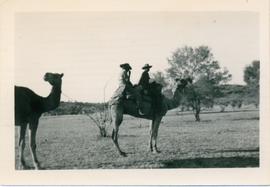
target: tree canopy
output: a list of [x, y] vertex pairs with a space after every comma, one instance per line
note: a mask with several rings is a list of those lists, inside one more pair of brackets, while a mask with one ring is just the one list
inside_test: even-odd
[[260, 61], [256, 60], [254, 60], [251, 64], [251, 65], [246, 66], [244, 70], [244, 81], [246, 82], [247, 86], [247, 90], [248, 92], [247, 97], [249, 97], [248, 101], [249, 100], [250, 100], [257, 106], [259, 103], [259, 99], [260, 81]]
[[218, 61], [214, 60], [213, 54], [208, 46], [200, 46], [196, 48], [185, 46], [175, 50], [170, 58], [168, 58], [168, 62], [170, 67], [167, 70], [168, 75], [173, 78], [177, 77], [180, 78], [184, 78], [188, 77], [192, 78], [194, 82], [195, 82], [203, 77], [208, 79], [212, 81], [217, 84], [228, 81], [231, 77], [227, 69], [221, 69], [220, 65], [219, 65]]
[[260, 61], [256, 60], [254, 60], [251, 65], [246, 66], [244, 72], [244, 81], [245, 81], [247, 85], [251, 85], [254, 84], [259, 85], [260, 73]]
[[193, 84], [186, 89], [182, 103], [183, 104], [193, 108], [196, 121], [201, 121], [199, 116], [201, 109], [201, 105], [209, 106], [213, 105], [214, 99], [216, 97], [219, 95], [219, 89], [218, 85], [226, 82], [231, 79], [231, 74], [229, 74], [228, 70], [224, 68], [221, 68], [217, 60], [215, 60], [213, 54], [208, 46], [201, 46], [193, 48], [194, 47], [185, 46], [175, 50], [170, 58], [168, 58], [168, 62], [170, 67], [167, 70], [167, 75], [170, 79], [181, 78], [185, 78], [189, 77], [193, 80]]

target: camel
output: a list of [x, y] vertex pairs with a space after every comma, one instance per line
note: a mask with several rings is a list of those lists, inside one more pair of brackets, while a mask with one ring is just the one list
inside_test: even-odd
[[[178, 107], [180, 103], [182, 92], [187, 85], [192, 82], [190, 78], [187, 79], [176, 79], [177, 87], [171, 99], [164, 96], [161, 97], [161, 111], [156, 111], [149, 102], [150, 108], [148, 113], [143, 115], [139, 114], [136, 105], [134, 101], [130, 99], [124, 99], [120, 102], [115, 104], [109, 104], [109, 111], [111, 115], [111, 121], [113, 125], [112, 135], [112, 139], [118, 151], [121, 156], [127, 156], [127, 154], [120, 149], [118, 142], [118, 134], [119, 128], [123, 120], [123, 115], [130, 115], [135, 117], [142, 118], [150, 120], [150, 131], [149, 148], [151, 153], [157, 153], [161, 152], [157, 148], [157, 141], [158, 131], [162, 118], [166, 115], [167, 111]], [[148, 103], [143, 101], [146, 105]]]
[[35, 169], [40, 169], [40, 164], [37, 158], [36, 153], [36, 134], [40, 117], [41, 117], [42, 113], [47, 112], [53, 110], [58, 107], [60, 103], [61, 93], [62, 78], [64, 74], [52, 73], [46, 73], [44, 76], [44, 81], [51, 83], [52, 87], [50, 94], [46, 97], [42, 97], [38, 95], [28, 88], [24, 87], [15, 86], [15, 126], [19, 126], [19, 147], [20, 165], [20, 169], [22, 166], [22, 169], [26, 168], [25, 159], [24, 160], [25, 137], [26, 129], [29, 122], [29, 134], [30, 150], [32, 157], [33, 162]]

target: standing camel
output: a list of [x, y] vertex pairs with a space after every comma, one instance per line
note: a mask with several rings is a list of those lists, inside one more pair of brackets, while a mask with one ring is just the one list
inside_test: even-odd
[[44, 80], [49, 82], [52, 86], [50, 94], [46, 97], [42, 97], [38, 95], [31, 90], [25, 87], [21, 87], [15, 86], [15, 126], [20, 126], [19, 133], [19, 148], [20, 164], [24, 169], [26, 166], [24, 157], [25, 139], [25, 135], [28, 122], [29, 124], [29, 134], [30, 150], [32, 157], [35, 169], [40, 169], [40, 164], [37, 158], [36, 153], [36, 134], [38, 126], [39, 119], [43, 112], [47, 112], [53, 110], [58, 107], [60, 103], [61, 91], [62, 80], [63, 74], [51, 73], [46, 73], [44, 76]]
[[113, 124], [112, 139], [118, 151], [122, 156], [126, 156], [126, 153], [121, 150], [118, 143], [118, 134], [119, 128], [123, 120], [123, 115], [126, 114], [136, 117], [141, 118], [147, 119], [151, 120], [150, 125], [150, 138], [149, 145], [150, 151], [154, 153], [158, 153], [160, 152], [157, 148], [157, 139], [159, 126], [163, 117], [167, 112], [167, 111], [178, 107], [180, 103], [180, 99], [182, 94], [182, 92], [188, 83], [192, 83], [190, 78], [186, 79], [180, 79], [182, 80], [177, 79], [177, 87], [174, 93], [173, 98], [170, 99], [163, 96], [161, 102], [162, 104], [161, 111], [154, 110], [149, 102], [150, 108], [149, 113], [148, 111], [146, 115], [140, 115], [138, 112], [136, 105], [134, 101], [129, 99], [122, 100], [122, 102], [119, 102], [115, 104], [111, 104], [109, 107], [110, 112]]

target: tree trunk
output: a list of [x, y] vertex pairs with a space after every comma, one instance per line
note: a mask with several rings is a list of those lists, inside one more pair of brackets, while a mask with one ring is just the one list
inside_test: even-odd
[[200, 119], [199, 113], [201, 112], [196, 111], [195, 116], [196, 121], [198, 121], [199, 123]]
[[195, 117], [196, 121], [198, 121], [199, 123], [200, 119], [200, 114], [199, 116], [200, 112], [200, 109], [196, 109], [195, 112]]
[[198, 99], [196, 99], [193, 104], [193, 109], [195, 117], [195, 119], [198, 123], [200, 120], [200, 114], [199, 116], [201, 107], [200, 104], [200, 100]]
[[107, 137], [106, 128], [104, 127], [99, 126], [100, 134], [101, 137]]

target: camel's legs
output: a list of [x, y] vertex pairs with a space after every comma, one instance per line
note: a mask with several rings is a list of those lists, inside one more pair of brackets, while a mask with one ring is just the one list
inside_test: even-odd
[[29, 129], [29, 138], [30, 146], [30, 150], [34, 164], [35, 169], [40, 169], [40, 165], [36, 155], [36, 135], [38, 124], [38, 119], [33, 120], [30, 124]]
[[153, 133], [154, 123], [154, 119], [150, 121], [149, 128], [150, 137], [149, 140], [149, 148], [151, 152], [153, 151], [153, 147], [152, 143], [153, 139]]
[[[118, 143], [118, 137], [119, 127], [123, 119], [123, 114], [119, 109], [118, 112], [120, 113], [113, 112], [117, 110], [113, 108], [111, 109], [112, 111], [112, 118], [113, 128], [112, 135], [112, 139], [120, 155], [125, 156], [126, 156], [126, 153], [122, 151], [121, 151], [120, 147]], [[111, 107], [115, 107], [117, 106], [113, 106]]]
[[126, 156], [126, 153], [122, 151], [121, 150], [118, 143], [118, 136], [119, 126], [116, 126], [113, 130], [112, 134], [112, 138], [115, 145], [120, 155], [125, 156]]
[[19, 168], [22, 169], [24, 169], [26, 167], [24, 157], [25, 141], [25, 135], [27, 124], [22, 124], [19, 129], [19, 150], [20, 164]]
[[153, 120], [153, 124], [151, 137], [153, 144], [154, 142], [154, 147], [151, 148], [155, 148], [153, 150], [154, 153], [158, 153], [160, 152], [157, 148], [157, 139], [159, 126], [162, 118], [161, 117], [157, 117]]
[[112, 138], [115, 145], [120, 155], [125, 156], [126, 156], [126, 153], [122, 151], [121, 151], [120, 147], [118, 143], [118, 136], [119, 126], [117, 123], [114, 127], [113, 131], [112, 132]]

